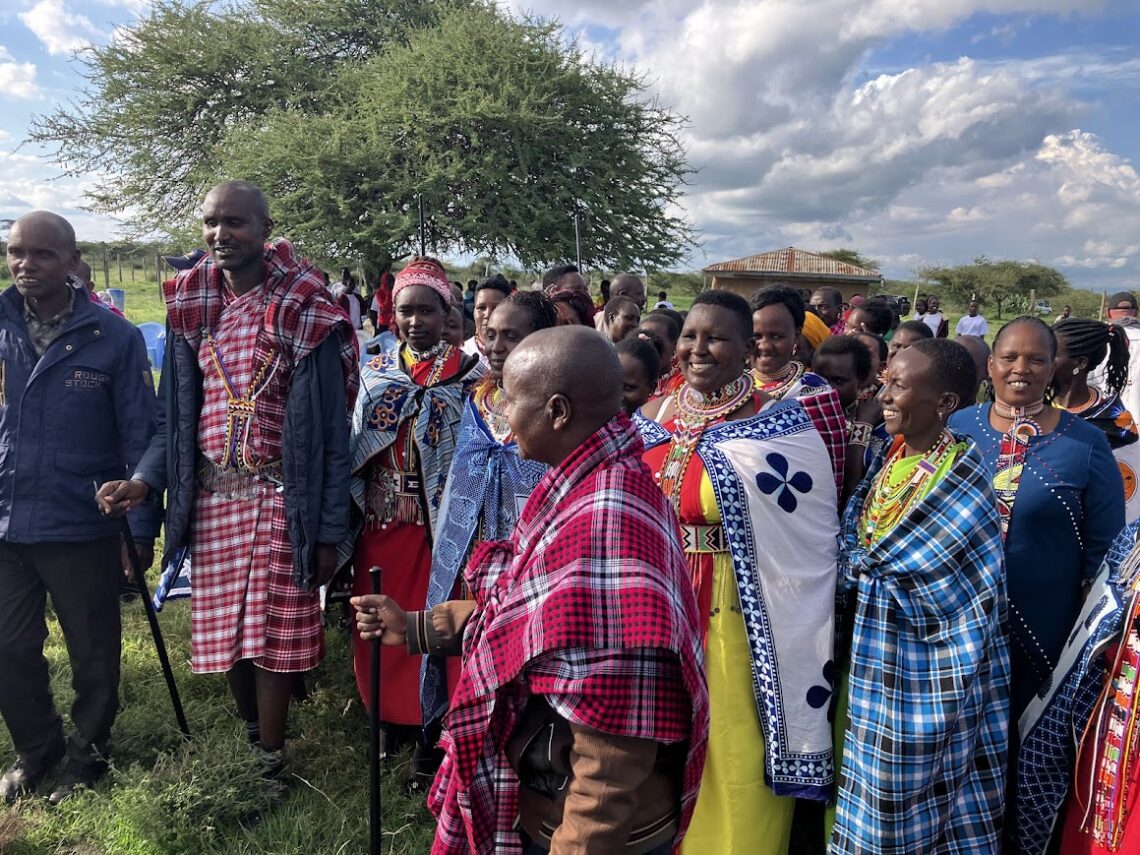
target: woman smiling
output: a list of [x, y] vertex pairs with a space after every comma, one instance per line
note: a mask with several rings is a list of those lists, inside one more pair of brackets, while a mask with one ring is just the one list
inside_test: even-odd
[[838, 393], [830, 387], [824, 378], [808, 370], [803, 363], [793, 358], [798, 339], [805, 323], [806, 310], [800, 292], [786, 285], [772, 285], [757, 291], [750, 300], [754, 346], [752, 368], [756, 384], [769, 397], [778, 400], [794, 398], [799, 400], [823, 438], [831, 457], [838, 490], [843, 488], [847, 446], [845, 417]]
[[830, 852], [996, 853], [1000, 847], [1009, 700], [1009, 665], [1005, 631], [1005, 590], [1000, 521], [988, 472], [974, 444], [945, 428], [946, 420], [973, 388], [976, 372], [969, 353], [957, 343], [941, 340], [920, 341], [893, 357], [880, 395], [886, 427], [893, 440], [885, 456], [878, 459], [847, 505], [841, 535], [840, 587], [853, 613], [847, 716], [837, 715], [837, 727], [846, 725], [842, 756], [842, 775]]
[[741, 297], [721, 290], [700, 294], [687, 317], [676, 349], [685, 383], [665, 401], [655, 421], [640, 422], [647, 444], [646, 460], [679, 514], [685, 550], [702, 614], [712, 722], [707, 761], [692, 824], [681, 849], [688, 853], [786, 853], [795, 797], [824, 800], [831, 794], [832, 758], [827, 711], [832, 673], [831, 648], [837, 549], [836, 489], [830, 460], [821, 437], [801, 405], [793, 399], [776, 403], [755, 387], [748, 369], [753, 351], [752, 311]]
[[1078, 611], [1086, 584], [1094, 577], [1114, 536], [1124, 526], [1124, 497], [1120, 474], [1102, 432], [1066, 411], [1046, 405], [1044, 398], [1054, 373], [1057, 345], [1053, 332], [1039, 319], [1023, 316], [1004, 325], [996, 337], [989, 365], [996, 402], [963, 410], [953, 416], [949, 425], [974, 439], [993, 474], [1005, 542], [1010, 609], [1012, 684], [1012, 713], [1016, 718], [1051, 672]]

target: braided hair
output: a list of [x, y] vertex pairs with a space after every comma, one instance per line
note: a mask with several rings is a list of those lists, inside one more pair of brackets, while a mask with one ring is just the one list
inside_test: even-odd
[[515, 305], [527, 311], [530, 317], [533, 331], [551, 328], [557, 325], [557, 311], [551, 299], [541, 292], [537, 291], [513, 291], [502, 303]]
[[1082, 358], [1086, 359], [1086, 370], [1096, 367], [1108, 357], [1106, 368], [1106, 393], [1117, 396], [1127, 383], [1129, 358], [1128, 346], [1124, 329], [1117, 325], [1094, 320], [1068, 318], [1056, 323], [1052, 328], [1060, 344], [1064, 346], [1070, 358], [1074, 360]]

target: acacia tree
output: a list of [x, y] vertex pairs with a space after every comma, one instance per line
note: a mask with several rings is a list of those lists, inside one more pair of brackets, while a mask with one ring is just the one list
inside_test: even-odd
[[58, 146], [60, 162], [75, 172], [102, 171], [108, 176], [91, 197], [96, 209], [111, 212], [138, 209], [146, 226], [173, 229], [187, 220], [208, 185], [228, 177], [248, 178], [265, 186], [278, 224], [310, 254], [379, 263], [411, 252], [418, 242], [417, 197], [425, 198], [429, 248], [515, 257], [529, 267], [574, 256], [573, 214], [580, 212], [584, 261], [594, 266], [637, 267], [670, 265], [687, 253], [693, 234], [675, 209], [688, 167], [677, 136], [683, 120], [645, 97], [643, 80], [616, 67], [591, 62], [550, 23], [514, 19], [497, 8], [459, 0], [252, 0], [219, 17], [209, 4], [161, 0], [147, 19], [112, 46], [93, 49], [86, 60], [90, 87], [79, 101], [39, 120], [35, 138]]

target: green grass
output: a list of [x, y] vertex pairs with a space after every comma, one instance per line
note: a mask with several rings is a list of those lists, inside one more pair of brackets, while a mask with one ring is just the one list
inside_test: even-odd
[[[160, 617], [194, 739], [184, 744], [179, 734], [140, 602], [124, 606], [124, 640], [120, 714], [113, 732], [113, 770], [98, 787], [53, 810], [40, 798], [27, 799], [0, 813], [0, 851], [5, 855], [255, 855], [335, 855], [368, 851], [368, 725], [352, 677], [350, 646], [343, 631], [329, 629], [326, 661], [310, 677], [311, 699], [292, 707], [287, 755], [292, 778], [285, 799], [275, 804], [273, 791], [262, 780], [222, 676], [193, 676], [189, 669], [189, 608], [185, 600], [169, 604]], [[411, 801], [401, 791], [407, 763], [402, 758], [385, 769], [384, 852], [407, 854], [427, 852], [435, 824], [419, 799]], [[58, 626], [53, 619], [46, 649], [57, 705], [64, 711], [70, 702], [70, 671]], [[0, 729], [0, 757], [12, 757], [6, 730]]]

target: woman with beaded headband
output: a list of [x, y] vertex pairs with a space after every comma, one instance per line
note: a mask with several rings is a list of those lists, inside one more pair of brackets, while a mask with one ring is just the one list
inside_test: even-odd
[[838, 393], [831, 389], [826, 380], [792, 357], [804, 325], [806, 310], [799, 291], [787, 285], [774, 284], [758, 290], [750, 301], [755, 347], [752, 359], [752, 369], [757, 387], [762, 389], [768, 397], [778, 400], [789, 398], [798, 399], [814, 422], [828, 448], [833, 463], [837, 487], [842, 491], [847, 447], [846, 422]]
[[[1140, 474], [1140, 438], [1134, 418], [1121, 401], [1120, 394], [1128, 381], [1129, 352], [1127, 336], [1122, 326], [1094, 320], [1069, 318], [1054, 324], [1053, 329], [1058, 341], [1058, 352], [1053, 382], [1054, 403], [1079, 416], [1103, 431], [1120, 469], [1125, 491], [1125, 516], [1128, 523], [1140, 518], [1140, 496], [1137, 489], [1137, 479]], [[1097, 366], [1102, 366], [1100, 385], [1094, 385], [1089, 382], [1090, 371]]]
[[[504, 365], [509, 354], [531, 333], [557, 325], [558, 316], [552, 301], [539, 291], [516, 291], [495, 307], [483, 325], [482, 340], [489, 369], [464, 404], [454, 452], [438, 516], [439, 524], [433, 552], [427, 595], [427, 608], [461, 597], [462, 570], [473, 547], [483, 540], [509, 540], [522, 507], [548, 467], [538, 462], [521, 458], [504, 411], [502, 380]], [[426, 735], [433, 738], [447, 709], [450, 690], [455, 684], [459, 660], [424, 656], [421, 678], [421, 703]]]
[[[1054, 333], [1042, 320], [1027, 316], [1009, 322], [997, 333], [989, 363], [996, 401], [956, 412], [948, 425], [975, 440], [992, 474], [1004, 539], [1008, 588], [1011, 676], [1011, 714], [1016, 722], [1033, 696], [1048, 681], [1079, 609], [1088, 585], [1096, 573], [1114, 536], [1124, 526], [1124, 497], [1120, 474], [1103, 433], [1077, 416], [1046, 404], [1045, 398], [1054, 373], [1057, 348]], [[1015, 769], [1017, 756], [1015, 733], [1011, 731], [1011, 772]], [[1016, 852], [1016, 842], [1007, 834], [1007, 844]]]
[[947, 418], [972, 391], [977, 373], [969, 353], [959, 344], [939, 339], [919, 342], [892, 358], [880, 397], [891, 444], [875, 462], [847, 505], [841, 530], [840, 593], [851, 629], [849, 658], [838, 644], [843, 684], [835, 722], [841, 769], [835, 821], [829, 852], [996, 853], [1000, 851], [1009, 713], [1009, 676], [1004, 565], [1000, 522], [990, 476], [979, 451], [969, 440], [946, 429]]
[[[433, 258], [417, 257], [397, 273], [392, 295], [400, 344], [398, 351], [381, 353], [362, 367], [360, 392], [353, 415], [351, 448], [353, 476], [351, 486], [356, 534], [342, 551], [342, 561], [353, 560], [355, 594], [371, 593], [368, 569], [377, 564], [383, 569], [381, 592], [419, 609], [426, 600], [434, 537], [439, 525], [438, 513], [457, 438], [464, 402], [483, 373], [477, 356], [470, 356], [440, 338], [452, 303], [452, 289], [441, 264]], [[416, 760], [426, 759], [428, 746], [420, 733], [419, 659], [398, 648], [383, 648], [381, 661], [383, 690], [380, 717], [387, 730], [399, 725], [418, 735]], [[357, 636], [354, 640], [354, 665], [361, 699], [369, 698], [370, 646]]]
[[755, 387], [749, 368], [753, 349], [752, 313], [745, 299], [726, 291], [706, 291], [695, 300], [678, 341], [678, 357], [685, 381], [652, 419], [638, 421], [647, 445], [646, 460], [679, 513], [683, 542], [701, 609], [712, 722], [707, 762], [692, 824], [681, 851], [689, 853], [786, 853], [796, 797], [825, 801], [832, 793], [832, 748], [827, 714], [832, 688], [832, 638], [837, 550], [837, 493], [831, 461], [821, 436], [801, 404], [792, 398], [777, 402]]

